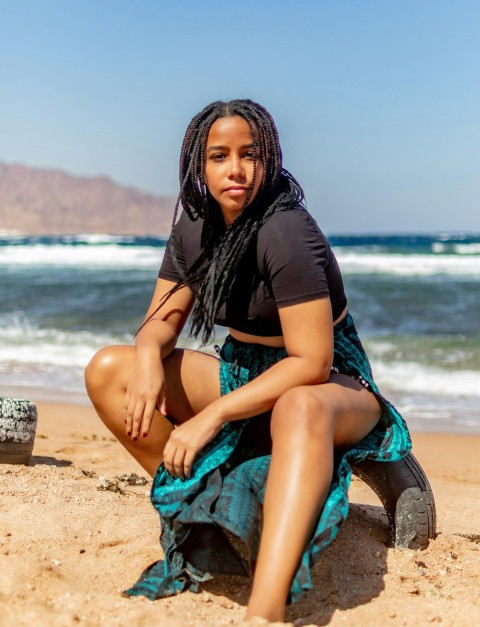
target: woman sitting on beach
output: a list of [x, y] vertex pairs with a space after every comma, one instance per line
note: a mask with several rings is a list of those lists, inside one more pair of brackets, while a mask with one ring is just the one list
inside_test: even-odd
[[[115, 436], [154, 479], [151, 499], [161, 517], [165, 562], [153, 564], [127, 593], [157, 598], [195, 587], [215, 572], [254, 574], [246, 618], [260, 616], [272, 621], [283, 620], [286, 603], [311, 588], [310, 566], [334, 537], [346, 515], [350, 461], [369, 457], [380, 460], [400, 459], [410, 451], [408, 431], [395, 409], [380, 395], [348, 309], [339, 267], [326, 239], [305, 208], [303, 191], [295, 178], [282, 167], [282, 156], [274, 120], [263, 107], [249, 100], [211, 103], [193, 118], [185, 133], [180, 160], [180, 200], [183, 211], [169, 240], [150, 307], [133, 346], [108, 347], [96, 354], [86, 371], [87, 390], [100, 417]], [[199, 351], [176, 348], [177, 338], [190, 315], [191, 334], [207, 344], [217, 323], [230, 331], [217, 357]], [[232, 534], [246, 543], [248, 558], [242, 558], [229, 540]]]

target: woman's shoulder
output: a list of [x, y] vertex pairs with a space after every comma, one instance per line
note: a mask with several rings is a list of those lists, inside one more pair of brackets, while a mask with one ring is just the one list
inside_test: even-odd
[[276, 211], [264, 222], [259, 230], [258, 239], [259, 244], [265, 245], [274, 244], [278, 244], [282, 242], [290, 242], [296, 244], [299, 242], [309, 242], [312, 238], [318, 241], [326, 241], [325, 237], [317, 223], [310, 213], [304, 208], [300, 206], [285, 210]]
[[196, 250], [200, 247], [201, 236], [203, 224], [203, 219], [192, 220], [189, 216], [186, 211], [182, 211], [179, 219], [173, 227], [171, 237], [175, 244], [176, 248], [180, 247], [182, 249], [187, 250], [192, 248]]
[[178, 220], [174, 226], [173, 231], [175, 233], [192, 233], [201, 232], [203, 223], [203, 220], [200, 218], [193, 220], [184, 209], [180, 215]]

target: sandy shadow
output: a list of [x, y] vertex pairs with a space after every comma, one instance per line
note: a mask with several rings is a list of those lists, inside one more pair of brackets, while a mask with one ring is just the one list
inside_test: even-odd
[[[384, 576], [387, 571], [386, 559], [390, 538], [388, 522], [385, 510], [380, 506], [351, 504], [348, 518], [336, 539], [320, 558], [312, 570], [313, 590], [309, 591], [300, 601], [287, 607], [285, 620], [299, 626], [308, 625], [325, 625], [329, 624], [335, 612], [353, 608], [368, 603], [384, 590]], [[219, 577], [203, 585], [202, 589], [214, 595], [223, 596], [243, 606], [247, 605], [250, 588], [250, 580], [239, 577]]]
[[73, 462], [66, 460], [58, 459], [53, 457], [47, 456], [32, 456], [28, 466], [45, 465], [60, 467], [72, 466]]

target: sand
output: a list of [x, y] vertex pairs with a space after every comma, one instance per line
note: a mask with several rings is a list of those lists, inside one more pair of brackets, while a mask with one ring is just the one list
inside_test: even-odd
[[[98, 490], [108, 480], [127, 474], [147, 475], [102, 426], [91, 407], [38, 402], [39, 418], [33, 457], [29, 466], [0, 465], [0, 626], [28, 625], [53, 626], [83, 625], [180, 626], [241, 624], [250, 585], [246, 579], [222, 577], [205, 585], [200, 594], [185, 593], [173, 598], [152, 602], [142, 598], [123, 598], [121, 594], [151, 562], [161, 558], [158, 516], [150, 504], [147, 485], [130, 486], [116, 479], [121, 491]], [[286, 620], [296, 625], [431, 625], [480, 625], [480, 436], [418, 433], [413, 434], [414, 453], [427, 473], [435, 495], [438, 519], [438, 535], [424, 552], [387, 548], [388, 530], [385, 513], [374, 494], [358, 478], [353, 480], [350, 495], [352, 503], [349, 517], [338, 537], [314, 568], [315, 589], [302, 601], [288, 608]]]

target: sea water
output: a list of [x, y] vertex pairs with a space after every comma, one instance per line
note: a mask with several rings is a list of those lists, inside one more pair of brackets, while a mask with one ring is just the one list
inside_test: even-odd
[[[342, 270], [350, 309], [371, 360], [375, 377], [383, 393], [398, 407], [414, 430], [433, 430], [480, 433], [480, 235], [465, 234], [329, 236]], [[97, 349], [108, 344], [131, 343], [150, 301], [166, 243], [164, 238], [156, 238], [97, 235], [53, 237], [0, 236], [0, 392], [18, 395], [27, 390], [39, 399], [87, 402], [83, 381], [83, 369]], [[199, 344], [183, 333], [180, 344], [197, 348]], [[218, 328], [216, 342], [221, 341], [224, 331]]]

